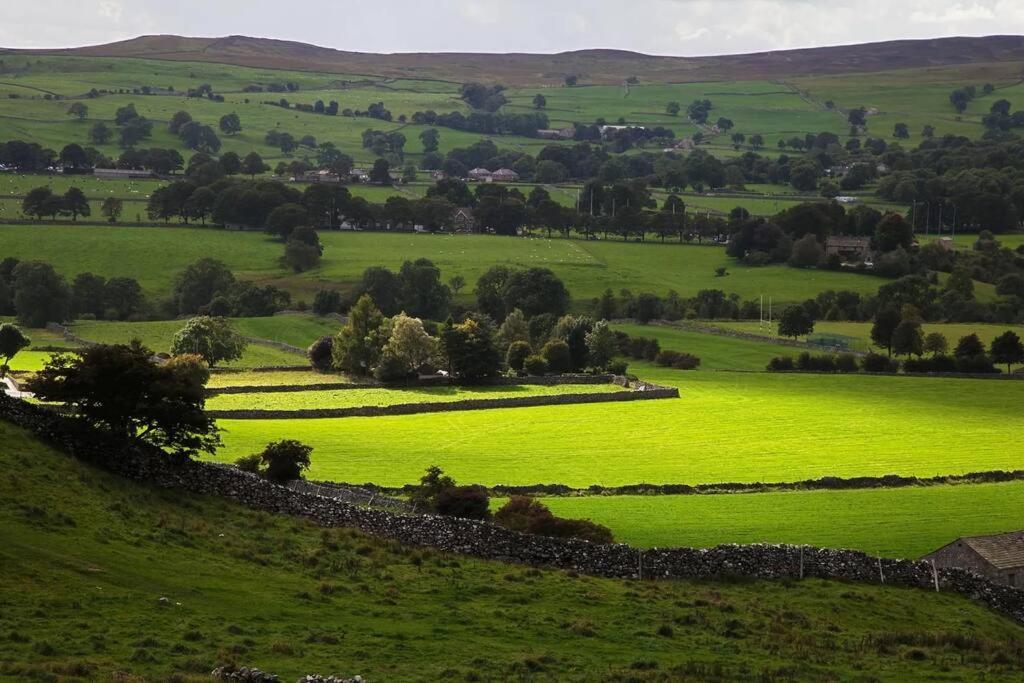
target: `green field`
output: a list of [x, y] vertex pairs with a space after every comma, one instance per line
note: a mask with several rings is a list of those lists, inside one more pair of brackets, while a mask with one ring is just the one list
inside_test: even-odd
[[[1024, 663], [1017, 653], [1022, 627], [958, 596], [878, 586], [835, 584], [814, 580], [796, 583], [623, 582], [484, 562], [381, 542], [346, 529], [321, 529], [301, 520], [250, 511], [224, 501], [147, 488], [92, 469], [55, 452], [6, 423], [0, 422], [0, 465], [14, 476], [0, 478], [0, 563], [5, 568], [0, 590], [0, 630], [7, 641], [0, 653], [0, 678], [7, 680], [99, 679], [206, 680], [213, 666], [228, 659], [271, 671], [289, 680], [314, 671], [382, 680], [624, 679], [644, 666], [678, 679], [705, 670], [717, 678], [795, 677], [792, 661], [803, 660], [798, 678], [821, 680], [866, 676], [902, 679], [921, 675], [1009, 680]], [[899, 633], [903, 645], [865, 647]], [[59, 509], [40, 502], [61, 500]]]
[[705, 547], [725, 543], [787, 543], [849, 548], [890, 557], [918, 557], [962, 536], [996, 533], [1024, 528], [1024, 482], [992, 484], [954, 485], [888, 489], [835, 490], [740, 494], [696, 495], [547, 497], [543, 501], [558, 515], [574, 518], [587, 518], [611, 528], [618, 540], [646, 547], [694, 546]]
[[314, 372], [310, 370], [291, 370], [289, 371], [262, 371], [218, 372], [211, 373], [210, 379], [207, 386], [213, 388], [235, 386], [307, 385], [329, 383], [350, 383], [352, 380], [346, 376], [338, 374], [323, 374]]
[[576, 394], [607, 393], [622, 391], [621, 387], [610, 384], [592, 385], [580, 384], [551, 386], [531, 385], [476, 387], [430, 387], [403, 389], [379, 388], [323, 390], [295, 392], [245, 393], [216, 395], [207, 400], [206, 407], [211, 410], [290, 410], [328, 408], [343, 408], [369, 406], [387, 406], [412, 403], [445, 403], [453, 401]]
[[860, 376], [776, 375], [765, 373], [691, 372], [664, 370], [638, 363], [630, 369], [644, 378], [680, 387], [681, 398], [653, 401], [363, 418], [300, 420], [222, 420], [224, 447], [215, 457], [227, 462], [261, 449], [268, 441], [294, 437], [314, 447], [310, 477], [395, 486], [416, 481], [426, 467], [436, 463], [460, 481], [490, 485], [552, 483], [583, 487], [593, 484], [758, 482], [789, 481], [816, 477], [897, 474], [928, 476], [994, 469], [1024, 469], [1024, 452], [1007, 434], [1019, 420], [1019, 407], [1024, 401], [1024, 383], [977, 380]]
[[[880, 277], [834, 271], [795, 269], [784, 266], [748, 267], [726, 256], [721, 247], [666, 244], [464, 235], [435, 235], [346, 232], [321, 232], [325, 250], [321, 265], [298, 276], [280, 266], [281, 243], [259, 233], [189, 228], [82, 227], [43, 225], [0, 225], [0, 251], [7, 255], [50, 262], [67, 278], [86, 271], [105, 276], [135, 277], [150, 296], [167, 297], [175, 274], [203, 256], [221, 259], [242, 279], [275, 283], [310, 301], [316, 290], [326, 287], [350, 288], [368, 266], [381, 265], [397, 269], [404, 260], [427, 257], [441, 268], [444, 280], [459, 273], [472, 285], [488, 267], [500, 264], [516, 267], [549, 267], [563, 279], [578, 307], [589, 306], [589, 301], [609, 288], [663, 294], [671, 288], [688, 297], [703, 289], [721, 289], [750, 300], [761, 294], [773, 296], [776, 302], [801, 301], [827, 289], [847, 289], [870, 294], [886, 281]], [[715, 267], [726, 266], [730, 275], [716, 278]]]
[[[834, 340], [853, 350], [865, 351], [873, 349], [878, 350], [873, 344], [870, 335], [872, 322], [826, 321], [817, 321], [812, 335], [803, 339], [814, 342], [831, 344]], [[924, 334], [935, 332], [943, 334], [947, 338], [951, 351], [961, 337], [975, 333], [987, 345], [997, 336], [1009, 329], [1024, 337], [1024, 326], [1020, 325], [973, 323], [925, 323], [922, 328]], [[709, 324], [721, 328], [762, 336], [769, 340], [774, 336], [775, 324], [771, 333], [757, 322], [745, 321], [717, 321]], [[796, 350], [788, 348], [788, 355], [795, 355]]]
[[685, 352], [698, 356], [702, 360], [699, 369], [724, 370], [763, 370], [771, 358], [780, 355], [796, 354], [799, 350], [789, 346], [719, 335], [703, 333], [662, 325], [616, 324], [613, 328], [635, 337], [644, 337], [657, 339], [661, 348]]

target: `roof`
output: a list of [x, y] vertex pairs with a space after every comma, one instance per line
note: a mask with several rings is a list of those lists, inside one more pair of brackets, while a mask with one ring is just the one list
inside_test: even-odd
[[826, 245], [830, 246], [839, 247], [845, 246], [850, 247], [864, 247], [870, 244], [871, 238], [866, 236], [829, 236], [826, 240]]
[[984, 536], [962, 537], [942, 548], [944, 548], [960, 543], [968, 547], [996, 569], [1010, 569], [1024, 567], [1024, 530]]

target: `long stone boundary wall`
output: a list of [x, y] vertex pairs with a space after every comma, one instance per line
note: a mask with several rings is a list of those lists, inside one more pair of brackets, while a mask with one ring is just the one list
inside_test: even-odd
[[227, 498], [254, 509], [305, 517], [321, 525], [352, 527], [372, 535], [415, 546], [424, 546], [483, 559], [566, 570], [602, 577], [665, 580], [739, 576], [760, 579], [791, 579], [816, 578], [900, 586], [955, 593], [981, 602], [1024, 624], [1024, 591], [994, 583], [975, 573], [960, 569], [937, 569], [930, 562], [879, 558], [856, 551], [785, 545], [722, 545], [707, 549], [688, 548], [638, 549], [622, 544], [597, 545], [586, 541], [523, 534], [480, 521], [430, 515], [404, 515], [356, 506], [329, 498], [293, 491], [232, 467], [175, 458], [149, 446], [132, 447], [95, 430], [22, 401], [0, 396], [0, 417], [29, 430], [79, 459], [102, 465], [120, 475], [155, 486]]
[[329, 382], [309, 384], [271, 385], [243, 385], [209, 388], [205, 395], [255, 393], [295, 392], [310, 391], [379, 388], [391, 388], [395, 389], [443, 386], [464, 386], [468, 387], [532, 385], [555, 386], [574, 384], [592, 385], [614, 383], [624, 387], [629, 385], [630, 380], [625, 377], [603, 374], [594, 375], [584, 374], [568, 374], [564, 375], [486, 378], [470, 382], [464, 382], [446, 377], [430, 376], [406, 382], [382, 382], [375, 380], [368, 380], [364, 382]]
[[300, 419], [366, 417], [475, 410], [614, 402], [672, 398], [679, 398], [679, 389], [672, 387], [659, 387], [640, 390], [627, 390], [604, 393], [587, 393], [484, 399], [469, 399], [447, 402], [424, 402], [399, 404], [384, 406], [364, 406], [360, 407], [284, 410], [206, 410], [209, 416], [220, 419]]

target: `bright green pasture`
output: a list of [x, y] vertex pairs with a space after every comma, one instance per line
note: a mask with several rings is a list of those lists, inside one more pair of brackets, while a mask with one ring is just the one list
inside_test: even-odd
[[[1016, 249], [1024, 244], [1024, 233], [996, 234], [995, 239], [999, 242], [1001, 246], [1012, 249]], [[971, 249], [973, 245], [978, 239], [978, 235], [961, 233], [957, 235], [953, 238], [956, 246], [962, 249]], [[1024, 103], [1024, 97], [1021, 97], [1022, 103]]]
[[[0, 679], [15, 681], [56, 679], [56, 670], [75, 680], [206, 680], [214, 663], [234, 657], [291, 681], [314, 670], [350, 676], [358, 672], [371, 681], [502, 680], [626, 680], [640, 667], [682, 679], [692, 670], [714, 671], [714, 679], [746, 680], [753, 672], [792, 672], [795, 660], [806, 679], [835, 680], [868, 677], [1008, 680], [1018, 668], [1021, 626], [960, 596], [881, 586], [807, 581], [800, 582], [616, 581], [481, 561], [375, 539], [349, 529], [323, 529], [298, 518], [253, 511], [220, 499], [146, 487], [89, 467], [46, 446], [6, 423], [0, 423], [0, 466], [11, 475], [0, 478], [0, 605], [0, 626], [6, 642], [0, 650]], [[863, 643], [895, 633], [909, 643], [880, 651]]]
[[[815, 331], [806, 339], [828, 344], [831, 340], [838, 340], [850, 349], [866, 351], [874, 348], [870, 335], [872, 322], [827, 321], [817, 321], [815, 325]], [[990, 344], [995, 337], [1010, 329], [1024, 338], [1024, 326], [1020, 325], [973, 323], [925, 323], [922, 327], [924, 334], [935, 332], [943, 334], [947, 338], [951, 351], [961, 337], [976, 333], [985, 344]], [[766, 340], [771, 338], [775, 332], [760, 327], [757, 321], [719, 321], [708, 324], [725, 329], [765, 336]], [[789, 349], [790, 356], [794, 353], [794, 349]]]
[[961, 536], [995, 533], [1024, 528], [1024, 482], [883, 489], [704, 495], [551, 497], [543, 500], [557, 515], [573, 518], [587, 518], [611, 528], [617, 540], [646, 547], [694, 546], [706, 547], [724, 543], [791, 543], [856, 549], [883, 556], [918, 557]]
[[338, 374], [323, 374], [307, 370], [289, 370], [285, 371], [258, 371], [212, 372], [207, 386], [211, 388], [234, 386], [264, 386], [287, 385], [303, 385], [337, 383], [350, 383], [352, 380], [346, 376]]
[[624, 390], [613, 384], [593, 385], [581, 384], [552, 386], [532, 385], [475, 387], [430, 387], [401, 389], [381, 388], [323, 390], [295, 392], [247, 393], [215, 395], [207, 400], [206, 407], [211, 410], [288, 410], [374, 406], [388, 406], [413, 403], [443, 403], [466, 400], [550, 396], [569, 394], [611, 393]]
[[[125, 343], [137, 338], [154, 351], [169, 352], [174, 334], [184, 326], [185, 320], [163, 321], [133, 322], [79, 321], [70, 326], [73, 333], [86, 340], [104, 343]], [[277, 341], [301, 347], [305, 347], [320, 336], [335, 333], [339, 325], [337, 321], [307, 316], [288, 315], [265, 318], [243, 318], [231, 320], [237, 330], [245, 336]], [[305, 363], [304, 356], [264, 345], [249, 343], [241, 360], [223, 364], [227, 367], [254, 367], [276, 365], [300, 365]]]
[[661, 348], [690, 353], [701, 358], [700, 370], [763, 370], [771, 358], [781, 355], [791, 355], [799, 350], [783, 345], [698, 332], [662, 325], [616, 324], [613, 328], [633, 336], [656, 338]]
[[[67, 278], [86, 271], [109, 277], [117, 275], [137, 278], [151, 296], [168, 296], [175, 273], [202, 257], [221, 258], [242, 279], [276, 283], [311, 301], [314, 291], [326, 287], [350, 288], [368, 266], [381, 265], [397, 269], [404, 260], [427, 257], [440, 267], [445, 280], [458, 273], [472, 284], [490, 266], [549, 267], [564, 280], [574, 300], [583, 305], [609, 288], [664, 293], [671, 289], [690, 297], [702, 289], [720, 289], [751, 300], [761, 294], [774, 297], [776, 301], [800, 301], [829, 289], [848, 289], [871, 294], [887, 280], [874, 276], [834, 271], [794, 269], [785, 266], [747, 267], [726, 256], [722, 247], [689, 245], [463, 235], [437, 235], [342, 232], [321, 232], [326, 251], [320, 266], [298, 276], [280, 266], [281, 243], [260, 233], [177, 227], [155, 228], [20, 225], [0, 227], [0, 254], [50, 262]], [[715, 277], [716, 267], [728, 267], [728, 277]]]
[[882, 475], [892, 473], [926, 476], [1024, 467], [1024, 449], [1008, 436], [1019, 422], [1024, 382], [896, 377], [672, 371], [636, 364], [631, 369], [642, 377], [679, 386], [681, 398], [633, 402], [365, 418], [306, 420], [222, 420], [224, 447], [215, 457], [226, 462], [261, 449], [268, 441], [294, 437], [314, 447], [312, 478], [397, 485], [416, 481], [428, 465], [438, 464], [460, 481], [487, 484], [563, 483], [579, 487], [597, 484], [787, 481], [826, 476]]

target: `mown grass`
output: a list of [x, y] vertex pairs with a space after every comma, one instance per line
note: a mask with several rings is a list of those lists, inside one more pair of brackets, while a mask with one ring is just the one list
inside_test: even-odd
[[[327, 287], [351, 289], [366, 268], [377, 264], [397, 269], [404, 260], [427, 257], [441, 268], [444, 279], [461, 274], [471, 286], [487, 268], [499, 264], [523, 268], [536, 266], [550, 268], [563, 279], [578, 307], [586, 307], [607, 288], [663, 293], [671, 289], [690, 297], [702, 289], [721, 289], [747, 299], [772, 295], [776, 302], [801, 301], [827, 289], [848, 289], [871, 294], [887, 280], [873, 276], [833, 271], [795, 269], [784, 266], [747, 267], [727, 257], [720, 247], [535, 238], [336, 232], [321, 232], [325, 250], [321, 265], [298, 276], [280, 266], [282, 245], [264, 234], [178, 227], [158, 228], [53, 226], [49, 225], [0, 225], [0, 246], [7, 255], [50, 262], [67, 278], [86, 271], [105, 276], [136, 277], [151, 296], [168, 297], [174, 276], [190, 263], [204, 257], [221, 258], [242, 279], [276, 283], [310, 302], [316, 290]], [[730, 275], [716, 278], [715, 268], [726, 266]]]
[[426, 467], [436, 463], [460, 481], [489, 484], [563, 483], [579, 487], [600, 484], [790, 481], [816, 477], [897, 474], [926, 476], [1024, 467], [1024, 450], [1009, 436], [1019, 420], [1019, 407], [1024, 399], [1024, 384], [1017, 382], [931, 378], [674, 371], [637, 363], [631, 369], [644, 378], [680, 387], [681, 398], [651, 401], [385, 417], [313, 420], [220, 420], [225, 445], [216, 459], [230, 461], [261, 449], [268, 441], [294, 437], [314, 447], [311, 477], [396, 486], [417, 481]]
[[323, 374], [310, 371], [291, 370], [289, 371], [256, 371], [218, 372], [212, 373], [207, 386], [211, 388], [233, 386], [303, 385], [329, 383], [348, 383], [353, 380], [345, 375], [335, 374]]
[[617, 324], [612, 327], [633, 337], [643, 337], [657, 339], [661, 348], [685, 352], [698, 356], [701, 360], [700, 370], [764, 370], [770, 359], [779, 355], [788, 355], [798, 353], [799, 349], [779, 344], [774, 344], [767, 340], [758, 341], [692, 331], [664, 325]]
[[723, 543], [787, 543], [849, 548], [890, 557], [918, 557], [960, 536], [996, 533], [1024, 528], [1024, 482], [992, 484], [952, 485], [887, 489], [835, 490], [742, 494], [698, 495], [550, 497], [543, 500], [556, 514], [573, 518], [587, 518], [611, 528], [618, 540], [646, 547], [711, 546]]
[[[850, 349], [864, 351], [871, 350], [880, 351], [872, 342], [870, 334], [872, 323], [868, 322], [833, 321], [817, 321], [813, 333], [808, 337], [799, 337], [813, 342], [830, 343], [837, 341]], [[990, 344], [995, 337], [1009, 330], [1024, 336], [1024, 326], [1020, 325], [973, 323], [926, 323], [921, 327], [924, 334], [936, 332], [945, 335], [952, 351], [960, 337], [975, 333], [986, 344]], [[709, 324], [729, 330], [733, 330], [765, 337], [766, 341], [772, 339], [777, 327], [773, 322], [772, 331], [756, 322], [746, 321], [717, 321]], [[788, 349], [788, 355], [795, 355], [796, 350]]]
[[204, 681], [216, 664], [231, 662], [260, 667], [292, 680], [305, 673], [361, 674], [369, 680], [588, 680], [654, 676], [707, 679], [841, 679], [859, 676], [905, 679], [923, 676], [1009, 680], [1020, 672], [1022, 627], [963, 598], [908, 589], [822, 582], [636, 582], [605, 580], [467, 559], [380, 541], [346, 529], [320, 529], [302, 520], [250, 511], [224, 501], [152, 489], [99, 472], [56, 453], [7, 423], [0, 422], [0, 462], [7, 474], [0, 478], [0, 558], [5, 572], [0, 587], [0, 677], [10, 680], [126, 679]]
[[381, 388], [323, 390], [293, 392], [246, 393], [216, 395], [207, 400], [206, 407], [211, 410], [288, 410], [374, 406], [387, 406], [410, 403], [443, 403], [466, 400], [605, 393], [623, 391], [622, 387], [610, 384], [579, 384], [554, 386], [532, 385], [463, 387]]

